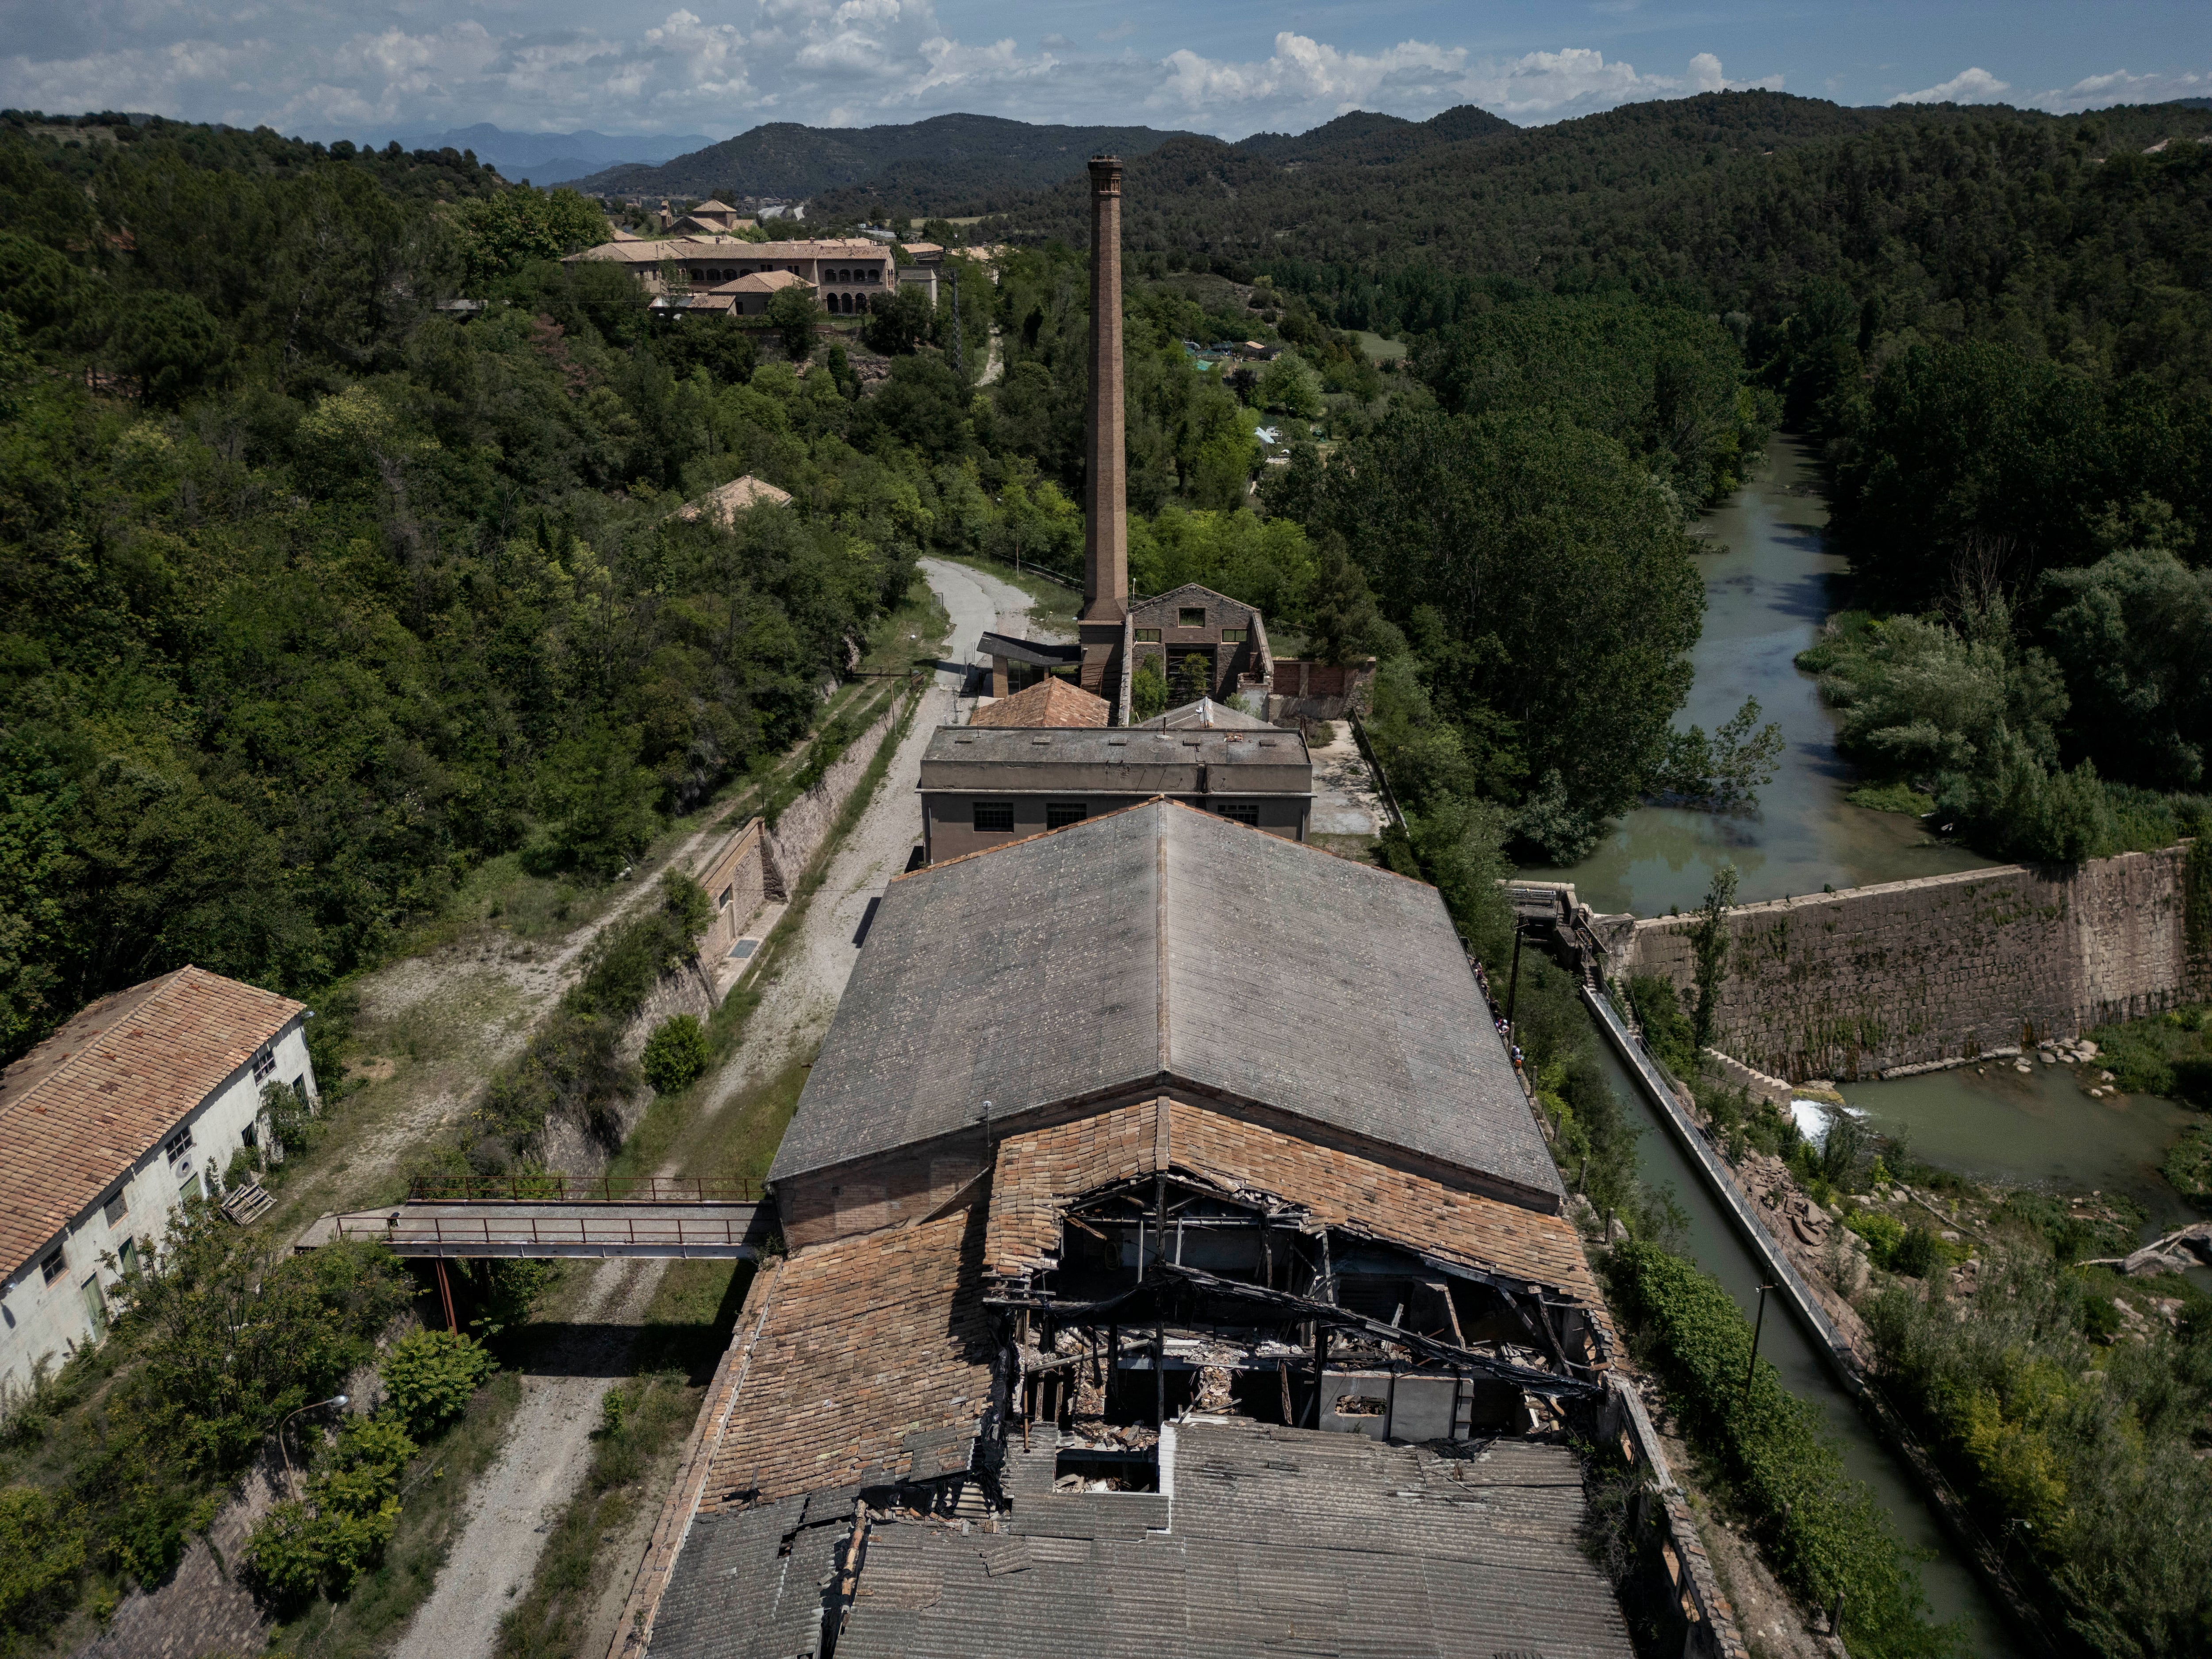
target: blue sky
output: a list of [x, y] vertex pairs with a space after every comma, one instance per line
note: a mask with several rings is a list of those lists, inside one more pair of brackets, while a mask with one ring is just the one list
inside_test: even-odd
[[1029, 5], [994, 0], [81, 0], [73, 5], [0, 0], [0, 104], [56, 111], [112, 106], [331, 137], [489, 121], [512, 130], [731, 134], [769, 119], [851, 126], [964, 110], [1035, 121], [1133, 123], [1239, 137], [1256, 130], [1300, 131], [1358, 107], [1419, 118], [1471, 101], [1523, 125], [1557, 121], [1630, 101], [1729, 87], [1766, 86], [1861, 106], [1909, 98], [2011, 102], [2063, 111], [2212, 94], [2212, 4], [2154, 0], [1776, 3], [1673, 3], [1671, 0], [1514, 0], [1261, 5], [1250, 0], [1079, 0]]

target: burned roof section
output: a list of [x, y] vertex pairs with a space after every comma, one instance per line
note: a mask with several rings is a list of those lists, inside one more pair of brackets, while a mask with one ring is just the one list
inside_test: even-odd
[[775, 1181], [980, 1126], [987, 1109], [996, 1121], [1155, 1082], [1259, 1105], [1360, 1141], [1434, 1160], [1528, 1207], [1556, 1212], [1565, 1193], [1441, 901], [1433, 888], [1161, 800], [907, 876], [890, 885], [770, 1174]]

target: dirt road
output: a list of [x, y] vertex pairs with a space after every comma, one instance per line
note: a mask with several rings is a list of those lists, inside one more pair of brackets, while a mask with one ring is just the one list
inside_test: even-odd
[[[590, 1331], [591, 1354], [548, 1357], [561, 1374], [532, 1376], [502, 1455], [477, 1482], [464, 1525], [432, 1593], [394, 1650], [395, 1659], [489, 1659], [502, 1614], [532, 1579], [550, 1522], [573, 1498], [585, 1476], [605, 1391], [621, 1376], [663, 1264], [611, 1261], [594, 1269], [574, 1322]], [[963, 673], [941, 667], [864, 816], [840, 847], [746, 1029], [744, 1042], [708, 1087], [702, 1115], [710, 1118], [750, 1085], [819, 1047], [859, 952], [854, 939], [870, 902], [903, 867], [919, 835], [918, 783], [921, 756], [935, 726], [952, 720]], [[1030, 597], [1010, 584], [963, 568], [927, 559], [922, 568], [954, 620], [945, 662], [967, 665], [983, 630], [1025, 621]]]

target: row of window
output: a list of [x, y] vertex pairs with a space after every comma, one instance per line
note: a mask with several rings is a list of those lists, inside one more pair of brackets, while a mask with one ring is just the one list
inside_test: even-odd
[[[979, 832], [1011, 832], [1015, 827], [1013, 803], [976, 802], [972, 804], [973, 828]], [[1046, 829], [1053, 831], [1084, 822], [1087, 817], [1087, 804], [1082, 803], [1046, 803]], [[1227, 819], [1257, 827], [1260, 809], [1255, 802], [1217, 802], [1211, 810]]]
[[[1219, 637], [1222, 643], [1243, 643], [1249, 638], [1249, 630], [1243, 628], [1224, 628], [1220, 632]], [[1133, 630], [1134, 641], [1139, 643], [1159, 643], [1162, 638], [1162, 630], [1157, 628], [1138, 628]], [[1191, 623], [1187, 621], [1178, 625], [1185, 627], [1202, 627], [1204, 623]]]

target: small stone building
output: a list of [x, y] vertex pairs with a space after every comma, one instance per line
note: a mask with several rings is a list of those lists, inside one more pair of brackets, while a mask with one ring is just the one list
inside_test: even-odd
[[190, 966], [93, 1003], [0, 1075], [0, 1401], [31, 1385], [38, 1371], [106, 1334], [111, 1286], [149, 1259], [166, 1236], [172, 1212], [188, 1197], [220, 1197], [221, 1172], [237, 1150], [261, 1141], [264, 1086], [288, 1085], [311, 1103], [318, 1095], [302, 1027], [310, 1012], [299, 1002]]
[[1131, 665], [1131, 678], [1148, 659], [1159, 664], [1168, 681], [1171, 702], [1181, 703], [1205, 696], [1229, 702], [1241, 690], [1264, 690], [1272, 674], [1272, 663], [1263, 617], [1256, 608], [1194, 583], [1132, 604], [1127, 613], [1128, 641], [1125, 658]]
[[1307, 839], [1313, 802], [1313, 765], [1301, 733], [1259, 726], [1255, 728], [1085, 728], [1048, 730], [969, 726], [939, 727], [922, 757], [920, 779], [925, 859], [932, 865], [1073, 825], [1163, 796], [1291, 841]]

